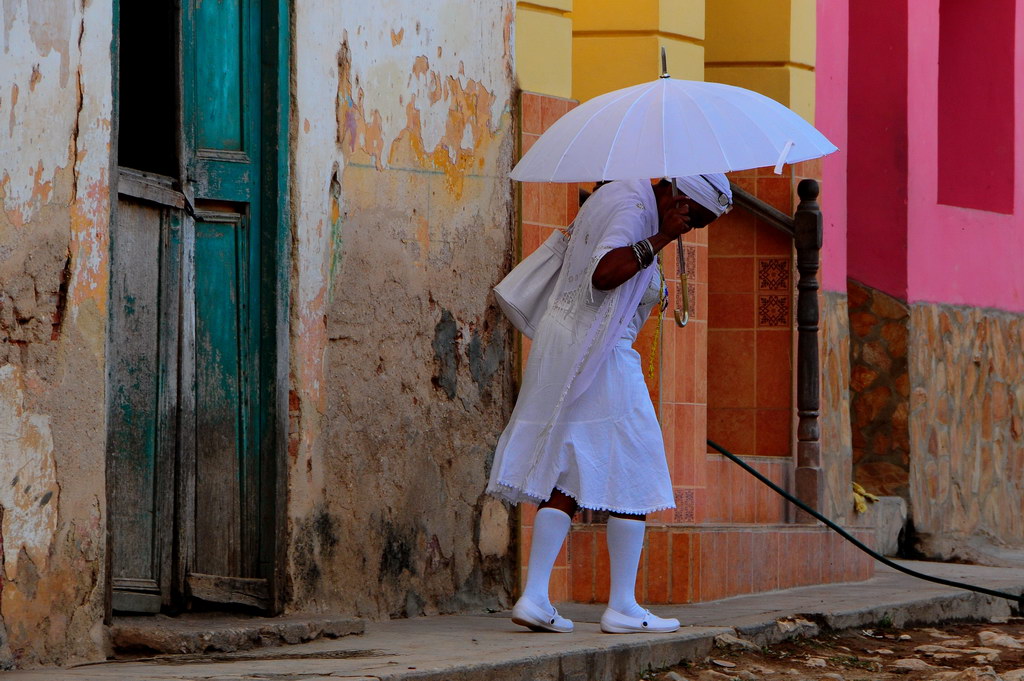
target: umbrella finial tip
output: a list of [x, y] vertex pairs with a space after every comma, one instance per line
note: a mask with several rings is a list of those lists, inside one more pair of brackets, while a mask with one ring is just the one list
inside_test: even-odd
[[660, 47], [661, 55], [661, 73], [660, 78], [670, 78], [667, 70], [667, 61], [666, 50], [664, 46]]

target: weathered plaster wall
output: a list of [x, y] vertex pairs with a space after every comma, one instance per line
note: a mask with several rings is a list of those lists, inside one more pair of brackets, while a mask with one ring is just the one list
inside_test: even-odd
[[293, 138], [292, 429], [289, 456], [289, 601], [294, 609], [333, 609], [373, 617], [441, 612], [507, 602], [513, 583], [508, 508], [483, 496], [491, 451], [511, 409], [511, 335], [489, 292], [509, 265], [512, 245], [511, 136], [512, 2], [468, 3], [440, 0], [413, 4], [391, 1], [363, 5], [322, 0], [299, 0], [295, 3]]
[[911, 514], [921, 550], [929, 556], [945, 560], [957, 559], [997, 565], [999, 549], [1011, 548], [1020, 551], [1024, 546], [1024, 413], [1024, 319], [1021, 315], [969, 307], [916, 303], [910, 307], [910, 468], [909, 485]]
[[0, 586], [0, 666], [50, 664], [99, 655], [103, 645], [104, 455], [104, 378], [109, 200], [108, 179], [111, 106], [111, 0], [35, 2], [31, 0], [5, 0], [0, 9], [0, 160], [0, 417]]

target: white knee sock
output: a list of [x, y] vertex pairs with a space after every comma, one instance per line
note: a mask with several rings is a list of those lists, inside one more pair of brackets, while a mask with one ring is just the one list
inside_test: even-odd
[[607, 522], [607, 543], [610, 562], [610, 583], [609, 608], [631, 617], [641, 617], [645, 613], [636, 601], [635, 590], [639, 561], [643, 546], [646, 522], [642, 521], [610, 516]]
[[549, 599], [549, 582], [552, 569], [571, 525], [571, 518], [563, 511], [549, 507], [539, 509], [535, 517], [528, 566], [527, 579], [523, 594], [535, 603], [547, 608], [551, 607]]

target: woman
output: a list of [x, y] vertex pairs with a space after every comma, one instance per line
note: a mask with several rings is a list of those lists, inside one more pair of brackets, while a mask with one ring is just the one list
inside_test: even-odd
[[575, 222], [549, 309], [537, 327], [517, 404], [497, 445], [488, 492], [515, 503], [530, 501], [541, 506], [535, 518], [525, 590], [513, 609], [513, 622], [538, 631], [572, 632], [574, 623], [558, 615], [548, 598], [550, 573], [578, 507], [611, 512], [607, 528], [611, 584], [609, 604], [601, 620], [601, 629], [608, 633], [669, 632], [679, 628], [679, 620], [656, 617], [636, 603], [634, 591], [647, 513], [675, 507], [659, 424], [643, 378], [639, 355], [631, 346], [653, 306], [663, 297], [664, 284], [651, 264], [657, 252], [691, 229], [705, 226], [732, 207], [729, 183], [723, 174], [675, 179], [682, 195], [674, 197], [670, 181], [616, 181], [601, 186], [584, 204]]

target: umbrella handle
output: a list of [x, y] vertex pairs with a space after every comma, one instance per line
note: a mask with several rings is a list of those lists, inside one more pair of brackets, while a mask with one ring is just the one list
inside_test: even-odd
[[680, 328], [685, 327], [690, 321], [690, 296], [686, 279], [686, 274], [679, 274], [679, 291], [682, 295], [683, 301], [682, 308], [677, 307], [675, 311], [676, 319], [676, 326]]
[[[680, 237], [676, 240], [677, 254], [677, 270], [679, 277], [679, 288], [677, 294], [677, 300], [681, 304], [674, 309], [674, 315], [677, 326], [681, 328], [687, 326], [689, 319], [689, 312], [688, 283], [687, 274], [685, 271], [685, 253], [682, 238]], [[673, 179], [667, 178], [671, 184], [672, 196], [678, 196], [679, 194], [677, 187]]]

